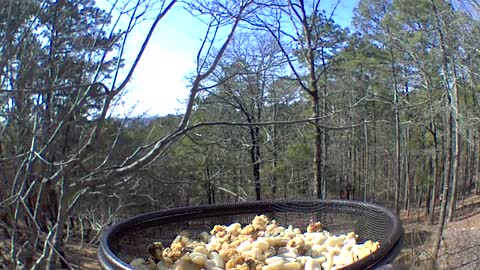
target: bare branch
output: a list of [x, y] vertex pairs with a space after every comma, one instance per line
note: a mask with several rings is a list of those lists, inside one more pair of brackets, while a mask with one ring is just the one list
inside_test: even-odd
[[162, 18], [167, 14], [177, 1], [178, 0], [171, 0], [170, 2], [165, 9], [159, 13], [149, 30], [147, 35], [137, 56], [135, 60], [126, 77], [120, 85], [113, 90], [113, 91], [117, 93], [123, 90], [127, 84], [130, 80], [144, 52], [157, 25]]

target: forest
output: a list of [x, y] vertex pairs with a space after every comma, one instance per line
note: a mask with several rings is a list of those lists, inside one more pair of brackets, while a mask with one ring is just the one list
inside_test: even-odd
[[[96, 246], [103, 230], [112, 224], [142, 213], [180, 206], [277, 199], [346, 199], [377, 203], [388, 207], [398, 214], [423, 216], [422, 224], [429, 228], [431, 236], [425, 251], [427, 261], [439, 268], [444, 228], [457, 219], [465, 201], [480, 194], [480, 49], [480, 0], [359, 0], [354, 8], [351, 26], [345, 27], [334, 21], [335, 8], [329, 12], [323, 0], [280, 0], [165, 0], [105, 1], [101, 8], [92, 0], [2, 0], [0, 4], [0, 269], [78, 269], [69, 252], [68, 245]], [[203, 22], [205, 31], [190, 76], [184, 111], [178, 115], [120, 117], [113, 113], [115, 104], [121, 102], [139, 62], [155, 30], [173, 9], [184, 9]], [[139, 25], [149, 28], [142, 40], [136, 40], [135, 58], [126, 60], [127, 43]], [[411, 257], [406, 263], [414, 269], [420, 259]], [[480, 265], [478, 255], [471, 269]], [[159, 91], [176, 91], [163, 88], [159, 81]]]

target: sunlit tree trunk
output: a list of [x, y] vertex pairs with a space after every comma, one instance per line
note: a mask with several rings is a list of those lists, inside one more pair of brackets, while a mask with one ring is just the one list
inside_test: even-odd
[[[410, 159], [408, 147], [405, 147], [404, 152], [404, 174], [405, 188], [404, 193], [405, 191], [404, 198], [404, 209], [407, 210], [407, 215], [409, 215], [410, 211], [410, 206], [413, 193], [412, 191], [413, 185], [411, 182], [412, 178], [410, 175]], [[407, 123], [405, 130], [405, 145], [409, 144], [410, 133], [410, 129], [408, 124]]]
[[397, 72], [396, 63], [393, 50], [391, 47], [389, 50], [390, 57], [390, 61], [392, 76], [392, 80], [393, 102], [394, 110], [393, 114], [394, 122], [394, 130], [395, 160], [395, 169], [394, 208], [397, 214], [401, 213], [400, 212], [400, 206], [401, 184], [401, 145], [400, 147], [401, 140], [399, 104], [398, 89]]
[[438, 142], [436, 134], [436, 132], [435, 131], [433, 135], [434, 141], [434, 149], [432, 159], [432, 172], [433, 178], [432, 189], [430, 205], [429, 216], [429, 224], [434, 224], [435, 208], [435, 207], [437, 196], [438, 191], [437, 190], [439, 183], [440, 174], [439, 171], [439, 149]]
[[451, 115], [447, 117], [447, 135], [445, 141], [446, 152], [444, 166], [444, 172], [443, 185], [441, 195], [440, 215], [439, 219], [439, 223], [433, 237], [432, 265], [431, 268], [434, 269], [439, 252], [440, 248], [440, 244], [442, 239], [443, 230], [446, 218], [447, 206], [447, 202], [448, 198], [450, 181], [452, 174], [452, 167], [451, 163], [453, 154], [452, 148], [450, 142], [453, 128], [452, 127], [453, 118]]
[[[445, 160], [444, 181], [442, 193], [442, 200], [440, 212], [439, 224], [433, 238], [432, 264], [434, 265], [438, 257], [439, 249], [447, 213], [447, 200], [449, 200], [449, 187], [452, 183], [452, 188], [455, 188], [457, 173], [458, 136], [457, 113], [457, 91], [455, 71], [454, 68], [451, 74], [449, 67], [453, 64], [448, 54], [445, 42], [444, 23], [441, 19], [435, 0], [431, 0], [432, 8], [435, 17], [436, 29], [438, 34], [439, 42], [442, 54], [442, 67], [444, 84], [447, 94], [447, 124], [446, 122], [447, 132], [446, 140], [447, 154]], [[452, 76], [452, 81], [450, 81], [450, 76]], [[454, 198], [453, 193], [450, 197]]]
[[458, 165], [460, 157], [460, 151], [459, 130], [458, 121], [459, 123], [458, 114], [459, 116], [458, 109], [459, 109], [458, 102], [458, 90], [457, 86], [456, 65], [453, 61], [449, 61], [452, 67], [451, 76], [452, 77], [451, 96], [450, 113], [453, 114], [452, 119], [453, 130], [452, 135], [452, 146], [453, 150], [452, 163], [452, 189], [449, 203], [448, 216], [448, 221], [452, 221], [455, 210], [458, 190]]

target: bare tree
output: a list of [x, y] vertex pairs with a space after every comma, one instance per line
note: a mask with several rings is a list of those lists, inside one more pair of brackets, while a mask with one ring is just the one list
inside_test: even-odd
[[267, 97], [274, 92], [273, 85], [279, 74], [274, 74], [284, 62], [283, 58], [279, 53], [278, 48], [268, 35], [261, 33], [252, 37], [250, 32], [246, 34], [238, 32], [233, 40], [230, 48], [226, 53], [224, 58], [221, 62], [218, 69], [215, 73], [216, 84], [218, 85], [215, 92], [210, 92], [210, 95], [215, 96], [221, 104], [227, 105], [240, 113], [240, 119], [250, 124], [247, 128], [249, 136], [248, 144], [248, 148], [252, 169], [252, 174], [254, 179], [256, 199], [259, 200], [262, 198], [261, 186], [261, 171], [264, 160], [261, 156], [262, 140], [264, 130], [253, 124], [262, 122], [266, 116]]
[[321, 9], [321, 1], [312, 1], [308, 3], [301, 1], [278, 1], [265, 6], [264, 11], [249, 19], [249, 23], [270, 33], [280, 48], [292, 73], [292, 80], [296, 80], [300, 89], [310, 97], [313, 122], [314, 135], [313, 148], [313, 170], [314, 174], [313, 185], [313, 195], [318, 198], [326, 198], [325, 167], [325, 130], [322, 126], [322, 117], [325, 118], [325, 99], [327, 81], [321, 78], [325, 78], [328, 64], [325, 47], [332, 46], [329, 51], [334, 51], [333, 47], [337, 46], [342, 41], [326, 38], [331, 30], [336, 29], [332, 19], [335, 7], [328, 18]]
[[[441, 5], [434, 0], [431, 0], [431, 7], [434, 14], [437, 32], [442, 55], [442, 66], [444, 85], [447, 95], [447, 135], [447, 154], [445, 158], [444, 183], [442, 193], [442, 201], [440, 211], [439, 224], [433, 239], [433, 251], [432, 260], [434, 264], [437, 260], [443, 232], [443, 228], [446, 220], [447, 211], [453, 212], [457, 181], [457, 164], [458, 160], [457, 156], [459, 152], [458, 125], [458, 105], [457, 101], [458, 97], [457, 82], [455, 66], [448, 42], [447, 17], [451, 14], [450, 6]], [[447, 210], [447, 202], [449, 199], [449, 193], [452, 198], [449, 203], [451, 208]], [[449, 186], [453, 187], [450, 194], [449, 191]], [[440, 12], [444, 14], [440, 17]]]

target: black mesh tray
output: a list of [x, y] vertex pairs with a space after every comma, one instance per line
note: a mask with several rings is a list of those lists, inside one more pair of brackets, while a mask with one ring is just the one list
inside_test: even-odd
[[359, 242], [370, 240], [380, 242], [380, 248], [368, 256], [342, 269], [373, 269], [379, 266], [392, 262], [399, 253], [403, 244], [403, 229], [398, 217], [389, 210], [377, 205], [352, 201], [328, 200], [307, 201], [269, 201], [202, 206], [184, 207], [149, 213], [137, 216], [112, 226], [103, 233], [98, 252], [100, 262], [104, 269], [132, 269], [128, 263], [138, 257], [146, 258], [148, 253], [148, 246], [153, 242], [160, 241], [167, 247], [180, 231], [186, 230], [194, 234], [204, 231], [210, 231], [215, 224], [228, 225], [234, 222], [249, 224], [255, 215], [264, 214], [285, 226], [290, 224], [299, 228], [306, 228], [311, 220], [320, 221], [325, 229], [334, 234], [347, 233], [353, 231], [359, 236]]

